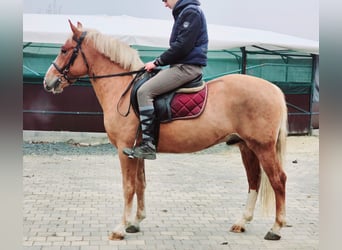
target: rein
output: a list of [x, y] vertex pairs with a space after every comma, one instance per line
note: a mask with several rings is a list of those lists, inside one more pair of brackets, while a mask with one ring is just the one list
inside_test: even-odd
[[85, 82], [86, 80], [93, 79], [107, 78], [114, 77], [118, 77], [123, 76], [132, 75], [145, 72], [147, 70], [142, 69], [140, 70], [132, 71], [119, 73], [115, 74], [101, 75], [88, 76], [82, 77], [78, 77], [72, 78], [68, 77], [68, 79], [73, 80], [79, 81], [81, 82]]
[[115, 77], [125, 76], [132, 75], [136, 74], [136, 75], [127, 87], [121, 96], [118, 102], [117, 106], [117, 110], [120, 115], [126, 118], [130, 112], [131, 105], [129, 105], [128, 110], [124, 114], [119, 111], [119, 106], [122, 102], [122, 98], [128, 93], [129, 89], [133, 86], [136, 79], [147, 71], [143, 68], [139, 70], [132, 71], [113, 74], [103, 75], [97, 75], [81, 77], [68, 77], [68, 73], [70, 69], [77, 57], [80, 51], [84, 62], [89, 73], [89, 65], [85, 55], [81, 48], [81, 45], [87, 33], [85, 30], [81, 35], [79, 39], [73, 37], [73, 40], [77, 42], [77, 46], [73, 49], [73, 53], [71, 56], [69, 62], [65, 66], [61, 68], [54, 62], [51, 63], [62, 76], [58, 80], [55, 85], [59, 85], [63, 80], [62, 78], [68, 81], [69, 84], [73, 84], [76, 81], [85, 81], [91, 79], [95, 79]]
[[[124, 72], [115, 74], [101, 75], [97, 75], [81, 77], [70, 77], [67, 75], [70, 69], [77, 57], [80, 51], [84, 62], [86, 66], [88, 71], [89, 71], [89, 65], [88, 63], [85, 55], [81, 48], [81, 45], [87, 33], [85, 30], [81, 35], [79, 39], [73, 37], [73, 40], [77, 42], [77, 46], [73, 49], [73, 53], [69, 61], [65, 66], [61, 68], [54, 62], [52, 62], [52, 64], [61, 75], [62, 73], [62, 77], [66, 80], [67, 80], [71, 85], [73, 80], [78, 81], [83, 81], [91, 79], [96, 79], [114, 77], [118, 77], [123, 76], [132, 75], [145, 72], [147, 70], [143, 69], [142, 69], [134, 71]], [[63, 81], [60, 77], [58, 80], [58, 84]]]

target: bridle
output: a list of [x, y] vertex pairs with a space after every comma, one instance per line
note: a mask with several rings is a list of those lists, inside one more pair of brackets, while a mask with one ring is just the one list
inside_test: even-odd
[[120, 115], [127, 117], [130, 111], [130, 106], [125, 114], [122, 114], [119, 110], [119, 106], [123, 97], [128, 93], [129, 89], [133, 86], [135, 82], [141, 75], [147, 71], [144, 68], [144, 67], [139, 70], [132, 71], [119, 73], [115, 74], [101, 75], [97, 75], [81, 77], [69, 77], [68, 75], [70, 68], [73, 65], [80, 51], [85, 64], [87, 68], [87, 72], [89, 73], [89, 65], [86, 58], [85, 54], [82, 50], [81, 45], [87, 33], [85, 30], [81, 35], [79, 39], [74, 35], [72, 39], [77, 42], [76, 48], [74, 46], [73, 52], [68, 63], [64, 67], [60, 68], [54, 61], [52, 64], [61, 75], [54, 84], [56, 89], [63, 80], [66, 80], [70, 85], [77, 81], [87, 80], [91, 79], [95, 79], [113, 77], [132, 75], [137, 74], [132, 80], [123, 93], [117, 105], [117, 108]]
[[139, 70], [126, 72], [119, 73], [115, 74], [101, 75], [97, 75], [82, 77], [69, 77], [68, 74], [71, 66], [72, 66], [78, 55], [80, 51], [85, 64], [87, 68], [87, 72], [89, 72], [89, 65], [87, 61], [86, 57], [83, 51], [82, 50], [81, 45], [87, 33], [85, 30], [81, 35], [79, 39], [76, 38], [78, 37], [73, 36], [73, 40], [77, 42], [77, 44], [75, 48], [74, 46], [73, 52], [68, 63], [63, 67], [61, 68], [54, 62], [52, 62], [52, 64], [61, 75], [56, 82], [55, 87], [56, 87], [64, 80], [66, 80], [69, 84], [86, 79], [95, 79], [111, 77], [123, 76], [132, 75], [145, 72], [146, 70], [143, 68]]
[[62, 82], [64, 78], [67, 82], [71, 85], [74, 81], [71, 80], [77, 80], [77, 78], [70, 78], [68, 75], [70, 68], [73, 64], [77, 57], [80, 51], [84, 62], [87, 68], [88, 73], [89, 71], [89, 65], [88, 63], [85, 55], [81, 48], [81, 45], [87, 33], [85, 30], [81, 35], [79, 39], [78, 39], [74, 36], [73, 35], [73, 40], [77, 42], [77, 44], [75, 48], [74, 46], [73, 52], [68, 63], [63, 67], [61, 68], [54, 62], [51, 63], [62, 76], [57, 80], [58, 84]]

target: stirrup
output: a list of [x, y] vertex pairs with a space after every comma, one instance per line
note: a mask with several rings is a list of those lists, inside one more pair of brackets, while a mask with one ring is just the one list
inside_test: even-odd
[[129, 159], [134, 159], [135, 158], [134, 155], [134, 149], [130, 148], [124, 148], [123, 151], [124, 154], [127, 155]]
[[155, 145], [150, 142], [143, 142], [142, 145], [139, 146], [134, 148], [125, 148], [123, 149], [123, 153], [127, 155], [131, 159], [137, 158], [153, 160], [156, 159], [156, 150]]
[[135, 158], [134, 155], [134, 150], [136, 146], [139, 134], [141, 130], [141, 126], [138, 126], [136, 133], [135, 139], [133, 145], [133, 147], [131, 148], [125, 148], [123, 149], [123, 153], [128, 156], [129, 159], [133, 159]]
[[133, 151], [133, 156], [136, 158], [148, 159], [152, 160], [156, 159], [156, 148], [154, 144], [150, 141], [144, 141], [140, 146], [136, 147]]
[[152, 160], [156, 159], [156, 153], [147, 154], [143, 155], [136, 155], [134, 150], [130, 148], [124, 148], [123, 151], [124, 154], [128, 156], [129, 159], [139, 158], [144, 159]]

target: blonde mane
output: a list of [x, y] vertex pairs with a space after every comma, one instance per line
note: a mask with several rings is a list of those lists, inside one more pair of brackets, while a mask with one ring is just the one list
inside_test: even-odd
[[92, 42], [96, 50], [97, 50], [104, 55], [114, 62], [117, 63], [126, 70], [131, 71], [140, 69], [144, 65], [137, 51], [121, 41], [107, 35], [101, 33], [95, 30], [87, 29], [87, 34], [85, 38], [85, 42]]

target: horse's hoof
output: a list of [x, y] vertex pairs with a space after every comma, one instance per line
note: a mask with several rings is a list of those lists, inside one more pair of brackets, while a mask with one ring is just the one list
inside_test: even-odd
[[239, 233], [245, 232], [245, 228], [241, 226], [237, 225], [233, 225], [230, 230], [230, 232]]
[[267, 240], [280, 240], [281, 236], [270, 231], [265, 235], [264, 239]]
[[122, 240], [124, 239], [124, 235], [117, 233], [113, 232], [108, 236], [109, 240]]
[[127, 227], [126, 230], [127, 233], [135, 233], [140, 232], [140, 231], [139, 227], [133, 226], [135, 225], [131, 225]]

